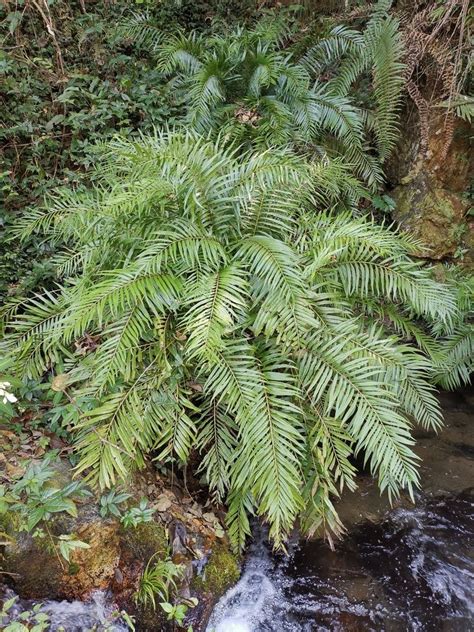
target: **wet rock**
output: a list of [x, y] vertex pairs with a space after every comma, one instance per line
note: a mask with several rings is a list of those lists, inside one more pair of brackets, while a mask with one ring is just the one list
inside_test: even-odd
[[[13, 573], [15, 588], [22, 597], [34, 599], [52, 598], [57, 599], [86, 599], [94, 590], [107, 589], [114, 575], [120, 558], [118, 530], [116, 526], [98, 520], [87, 524], [77, 525], [75, 532], [76, 538], [88, 543], [90, 548], [74, 550], [71, 554], [69, 563], [59, 556], [48, 537], [39, 539], [24, 534], [4, 549], [2, 568], [8, 572]], [[60, 525], [53, 522], [50, 528], [53, 537], [64, 532]]]
[[88, 597], [93, 590], [108, 588], [117, 568], [120, 559], [119, 538], [117, 525], [113, 523], [105, 524], [102, 520], [82, 526], [76, 532], [78, 539], [88, 543], [90, 548], [86, 549], [78, 549], [71, 554], [71, 561], [67, 574], [62, 577], [63, 589], [69, 598], [81, 598]]
[[213, 550], [208, 562], [205, 566], [203, 575], [195, 581], [194, 585], [205, 593], [209, 593], [218, 598], [231, 586], [237, 581], [240, 575], [240, 570], [237, 557], [230, 552], [228, 548], [222, 545], [218, 545]]
[[185, 527], [180, 521], [176, 521], [174, 525], [173, 531], [172, 552], [173, 556], [182, 555], [186, 555], [187, 545], [187, 532]]
[[[41, 540], [19, 532], [12, 516], [0, 524], [0, 531], [8, 531], [13, 541], [0, 552], [0, 566], [8, 575], [8, 580], [21, 598], [42, 601], [49, 599], [86, 600], [98, 590], [107, 592], [119, 608], [136, 617], [137, 629], [143, 632], [169, 629], [162, 611], [137, 604], [136, 597], [144, 570], [149, 562], [172, 559], [174, 563], [183, 565], [184, 571], [178, 587], [177, 599], [197, 598], [206, 609], [211, 608], [220, 594], [237, 578], [238, 570], [235, 559], [229, 552], [229, 548], [221, 522], [210, 506], [205, 510], [184, 490], [171, 491], [157, 473], [150, 468], [136, 477], [125, 490], [132, 495], [127, 504], [135, 507], [146, 494], [149, 504], [155, 511], [152, 521], [126, 528], [115, 518], [100, 517], [97, 497], [93, 494], [77, 503], [78, 517], [73, 517], [63, 513], [56, 514], [48, 526], [53, 539], [61, 534], [72, 534], [89, 545], [88, 549], [77, 549], [71, 553], [69, 562], [63, 560], [52, 545], [48, 533]], [[58, 462], [54, 485], [59, 487], [71, 482], [71, 470], [69, 462]], [[205, 580], [194, 586], [195, 575], [201, 573], [205, 569]], [[218, 537], [219, 545], [215, 553], [211, 555]]]

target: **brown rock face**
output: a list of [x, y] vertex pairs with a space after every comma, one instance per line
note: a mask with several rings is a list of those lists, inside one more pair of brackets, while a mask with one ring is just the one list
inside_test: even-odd
[[89, 544], [90, 548], [77, 550], [72, 553], [69, 563], [57, 555], [47, 539], [40, 540], [25, 536], [6, 548], [3, 563], [5, 570], [14, 574], [16, 590], [25, 598], [42, 599], [48, 598], [67, 599], [86, 599], [94, 589], [107, 589], [112, 579], [120, 557], [118, 529], [115, 525], [97, 521], [78, 527], [75, 532], [77, 538]]
[[401, 136], [398, 147], [386, 169], [388, 179], [395, 187], [391, 193], [397, 205], [393, 217], [402, 228], [410, 232], [421, 241], [423, 245], [419, 253], [420, 257], [438, 260], [460, 254], [465, 255], [466, 264], [470, 258], [469, 233], [470, 229], [466, 217], [469, 206], [465, 194], [469, 188], [472, 171], [472, 161], [469, 141], [470, 133], [469, 126], [460, 120], [456, 125], [453, 140], [446, 151], [446, 138], [443, 131], [444, 119], [442, 114], [431, 121], [428, 148], [425, 156], [419, 156], [419, 138], [416, 112], [405, 113], [401, 128]]
[[419, 174], [411, 184], [398, 186], [391, 194], [397, 205], [393, 214], [394, 218], [403, 229], [411, 233], [423, 243], [418, 254], [421, 257], [438, 260], [454, 255], [467, 228], [465, 216], [468, 207], [465, 200], [459, 195], [439, 186], [438, 182], [427, 174]]
[[73, 552], [68, 570], [62, 577], [64, 590], [70, 598], [87, 597], [92, 590], [108, 588], [117, 568], [120, 557], [120, 542], [117, 525], [105, 523], [102, 521], [86, 524], [76, 532], [78, 539], [89, 544], [90, 549], [80, 549]]

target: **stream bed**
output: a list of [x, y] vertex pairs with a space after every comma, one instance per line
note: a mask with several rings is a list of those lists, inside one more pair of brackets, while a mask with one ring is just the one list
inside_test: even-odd
[[337, 543], [333, 552], [324, 541], [306, 541], [296, 538], [290, 544], [287, 556], [273, 554], [262, 530], [258, 531], [247, 555], [241, 579], [216, 605], [205, 632], [470, 632], [474, 626], [474, 391], [472, 387], [457, 392], [439, 394], [446, 425], [440, 434], [418, 432], [416, 450], [422, 461], [420, 472], [422, 493], [418, 494], [415, 505], [405, 499], [393, 510], [371, 477], [360, 476], [356, 493], [345, 493], [336, 507], [348, 531], [346, 537]]
[[290, 545], [288, 556], [273, 555], [262, 534], [255, 541], [249, 553], [242, 578], [221, 600], [215, 609], [207, 627], [207, 632], [226, 632], [397, 631], [465, 632], [474, 629], [474, 527], [473, 496], [470, 490], [459, 495], [420, 501], [416, 508], [393, 510], [382, 523], [367, 523], [359, 526], [332, 551], [322, 542], [295, 542]]

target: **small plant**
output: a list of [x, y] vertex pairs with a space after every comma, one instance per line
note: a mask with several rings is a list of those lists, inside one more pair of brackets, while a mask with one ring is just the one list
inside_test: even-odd
[[58, 537], [58, 543], [59, 551], [62, 556], [66, 561], [70, 562], [70, 553], [77, 549], [86, 549], [90, 548], [90, 545], [82, 541], [75, 539], [73, 534], [63, 534]]
[[0, 612], [0, 621], [1, 629], [5, 632], [42, 632], [49, 629], [49, 617], [46, 613], [41, 612], [42, 604], [37, 604], [33, 606], [31, 610], [27, 610], [22, 612], [16, 612], [12, 610], [18, 598], [14, 597], [5, 601]]
[[154, 510], [147, 507], [147, 500], [143, 498], [140, 502], [139, 506], [131, 508], [121, 517], [121, 522], [125, 528], [136, 527], [140, 524], [152, 521]]
[[[190, 607], [194, 607], [198, 604], [198, 600], [196, 598], [192, 598], [183, 602], [174, 605], [168, 602], [160, 603], [160, 605], [163, 610], [167, 615], [167, 620], [172, 621], [178, 624], [179, 627], [183, 626], [184, 622], [187, 612]], [[190, 626], [187, 632], [192, 632], [192, 626]]]
[[89, 494], [78, 481], [70, 483], [61, 488], [53, 486], [52, 481], [55, 471], [50, 467], [51, 459], [47, 458], [40, 463], [31, 462], [25, 473], [20, 479], [8, 486], [0, 485], [0, 515], [8, 512], [14, 514], [18, 522], [17, 528], [19, 532], [24, 531], [32, 534], [34, 538], [40, 539], [48, 537], [53, 548], [62, 566], [61, 556], [68, 562], [72, 550], [89, 548], [88, 544], [76, 539], [73, 534], [62, 534], [58, 536], [53, 535], [48, 526], [48, 522], [54, 514], [64, 512], [74, 517], [77, 517], [76, 499]]
[[82, 486], [81, 481], [74, 481], [61, 488], [54, 487], [51, 483], [54, 473], [54, 469], [50, 468], [50, 460], [46, 459], [39, 464], [31, 463], [22, 478], [17, 481], [11, 488], [10, 498], [17, 501], [11, 506], [11, 510], [16, 512], [21, 518], [20, 530], [32, 532], [40, 522], [49, 520], [55, 513], [65, 512], [74, 517], [78, 516], [74, 499], [90, 494]]
[[377, 195], [372, 196], [372, 203], [375, 208], [383, 213], [389, 214], [393, 211], [396, 205], [394, 200], [389, 195], [385, 194]]
[[121, 511], [119, 505], [123, 503], [131, 497], [131, 495], [125, 492], [119, 493], [113, 488], [108, 494], [103, 494], [100, 499], [100, 515], [105, 518], [108, 514], [117, 517], [121, 517]]
[[176, 581], [182, 577], [183, 569], [183, 565], [177, 565], [170, 560], [155, 560], [157, 554], [155, 553], [149, 560], [143, 572], [140, 582], [139, 588], [135, 596], [135, 601], [145, 607], [150, 606], [156, 611], [156, 597], [167, 603], [170, 598], [170, 594], [176, 590]]

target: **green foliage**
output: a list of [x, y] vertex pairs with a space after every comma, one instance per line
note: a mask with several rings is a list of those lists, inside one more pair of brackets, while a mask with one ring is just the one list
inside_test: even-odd
[[434, 381], [444, 389], [452, 390], [464, 384], [470, 383], [470, 377], [474, 369], [474, 338], [473, 309], [472, 298], [474, 294], [474, 276], [465, 274], [463, 270], [452, 267], [447, 273], [448, 281], [452, 283], [456, 292], [458, 310], [454, 326], [448, 330], [440, 323], [436, 323], [434, 328], [435, 332], [441, 339], [441, 354], [434, 357], [435, 372]]
[[[160, 606], [167, 616], [166, 620], [176, 622], [181, 628], [184, 624], [187, 612], [189, 609], [189, 607], [194, 607], [198, 604], [198, 600], [195, 598], [190, 598], [184, 603], [173, 604], [168, 602], [164, 602], [160, 603]], [[187, 632], [193, 632], [192, 626], [187, 627]]]
[[0, 516], [5, 514], [14, 515], [18, 531], [25, 531], [32, 534], [36, 538], [43, 538], [48, 536], [52, 545], [66, 561], [69, 561], [71, 552], [77, 549], [89, 548], [88, 544], [76, 539], [73, 534], [64, 534], [54, 537], [49, 530], [47, 524], [55, 514], [64, 512], [77, 518], [76, 500], [88, 494], [80, 482], [73, 482], [59, 488], [52, 483], [56, 472], [51, 466], [51, 459], [45, 458], [41, 463], [31, 462], [22, 477], [8, 485], [0, 485]]
[[147, 507], [147, 500], [143, 498], [140, 502], [138, 507], [133, 507], [127, 510], [121, 518], [121, 522], [125, 528], [134, 527], [144, 523], [151, 522], [153, 518], [154, 510]]
[[86, 13], [80, 12], [79, 4], [56, 0], [50, 7], [54, 30], [64, 58], [65, 76], [56, 66], [54, 45], [46, 33], [41, 16], [30, 2], [21, 11], [7, 2], [0, 9], [0, 39], [3, 45], [0, 60], [2, 122], [0, 138], [3, 160], [0, 176], [0, 197], [3, 203], [0, 224], [2, 243], [0, 250], [0, 296], [19, 295], [41, 284], [52, 285], [51, 249], [35, 239], [23, 244], [11, 239], [11, 231], [24, 207], [38, 202], [52, 188], [62, 185], [78, 186], [87, 179], [85, 173], [94, 161], [93, 148], [96, 142], [109, 138], [119, 129], [125, 136], [140, 127], [145, 130], [172, 121], [177, 111], [171, 104], [163, 78], [144, 53], [127, 50], [126, 44], [112, 41], [113, 26], [122, 10], [130, 5], [124, 0], [117, 3], [99, 2], [88, 4]]
[[141, 577], [139, 587], [135, 597], [136, 602], [145, 607], [150, 606], [156, 611], [156, 598], [160, 599], [167, 603], [177, 588], [176, 582], [183, 577], [183, 566], [174, 564], [171, 560], [164, 560], [156, 559], [156, 555], [151, 557], [146, 566]]
[[22, 477], [12, 484], [10, 491], [11, 498], [15, 501], [9, 509], [15, 512], [21, 517], [20, 530], [33, 531], [41, 521], [50, 519], [53, 514], [63, 512], [73, 516], [77, 516], [77, 510], [74, 499], [86, 495], [86, 490], [82, 489], [81, 483], [76, 481], [68, 484], [61, 488], [50, 485], [56, 472], [50, 466], [48, 459], [44, 459], [40, 464], [32, 462]]
[[[428, 332], [433, 323], [453, 332], [457, 316], [454, 291], [432, 279], [429, 271], [410, 257], [418, 245], [407, 235], [398, 235], [367, 217], [353, 217], [350, 196], [342, 195], [339, 204], [349, 208], [337, 214], [321, 210], [344, 191], [344, 170], [327, 159], [313, 166], [286, 149], [260, 153], [229, 149], [224, 140], [215, 142], [184, 131], [168, 131], [134, 141], [118, 139], [104, 148], [94, 176], [97, 186], [89, 192], [59, 191], [46, 208], [31, 212], [20, 227], [24, 237], [43, 230], [51, 241], [68, 243], [68, 251], [56, 261], [65, 277], [57, 292], [45, 292], [5, 307], [5, 349], [14, 360], [17, 373], [36, 379], [58, 365], [70, 398], [89, 400], [93, 405], [70, 420], [80, 460], [77, 469], [101, 487], [109, 487], [152, 454], [160, 461], [183, 465], [197, 449], [201, 455], [200, 469], [217, 498], [228, 500], [230, 533], [236, 546], [242, 546], [249, 529], [248, 514], [255, 512], [270, 523], [270, 535], [280, 547], [298, 517], [309, 533], [317, 527], [341, 530], [331, 499], [343, 486], [354, 487], [355, 470], [350, 457], [360, 452], [383, 490], [394, 496], [403, 488], [412, 493], [419, 482], [411, 432], [413, 420], [429, 428], [439, 428], [442, 418], [430, 381], [434, 363], [423, 351], [440, 347]], [[420, 330], [421, 352], [393, 334], [397, 325], [402, 332]], [[341, 174], [336, 184], [327, 174]]]
[[[383, 7], [378, 6], [363, 33], [339, 26], [301, 53], [301, 46], [287, 48], [287, 43], [296, 37], [297, 24], [290, 20], [288, 12], [270, 15], [250, 29], [239, 28], [221, 35], [178, 32], [169, 36], [151, 29], [147, 21], [134, 15], [121, 26], [123, 31], [158, 58], [158, 69], [172, 77], [171, 86], [187, 105], [186, 123], [201, 133], [212, 132], [239, 144], [246, 143], [259, 146], [292, 145], [313, 152], [343, 155], [358, 175], [373, 188], [380, 184], [382, 176], [379, 164], [374, 156], [375, 150], [382, 161], [388, 156], [396, 139], [396, 121], [402, 86], [402, 50], [397, 21], [386, 13]], [[359, 91], [351, 88], [360, 75], [371, 76], [373, 83], [372, 100], [361, 108]], [[376, 147], [370, 148], [373, 139]]]
[[65, 534], [58, 536], [58, 548], [60, 553], [65, 560], [69, 562], [71, 552], [78, 549], [86, 549], [90, 548], [90, 545], [82, 541], [75, 539], [72, 534]]
[[474, 118], [474, 99], [466, 95], [460, 94], [456, 96], [456, 98], [447, 100], [437, 104], [435, 107], [451, 110], [454, 110], [456, 116], [470, 124]]
[[[172, 598], [177, 590], [177, 582], [183, 578], [184, 568], [182, 565], [176, 564], [170, 559], [156, 559], [158, 552], [149, 559], [149, 560], [141, 576], [138, 591], [135, 595], [135, 602], [144, 608], [151, 607], [155, 612], [157, 604], [157, 599], [162, 599], [159, 603], [160, 607], [166, 615], [168, 621], [174, 621], [179, 627], [183, 626], [186, 615], [189, 608], [194, 608], [198, 603], [197, 598], [182, 599], [176, 603], [172, 603]], [[188, 627], [188, 632], [192, 632], [192, 627]]]
[[37, 604], [33, 606], [31, 610], [26, 610], [19, 613], [14, 613], [14, 607], [18, 597], [14, 597], [5, 601], [0, 612], [0, 623], [4, 632], [42, 632], [49, 629], [49, 616], [45, 613], [41, 611], [43, 604]]
[[103, 494], [100, 499], [100, 515], [103, 517], [107, 517], [109, 515], [121, 518], [121, 511], [119, 507], [122, 504], [131, 497], [131, 494], [125, 493], [126, 492], [118, 493], [115, 489], [111, 489], [108, 494]]

